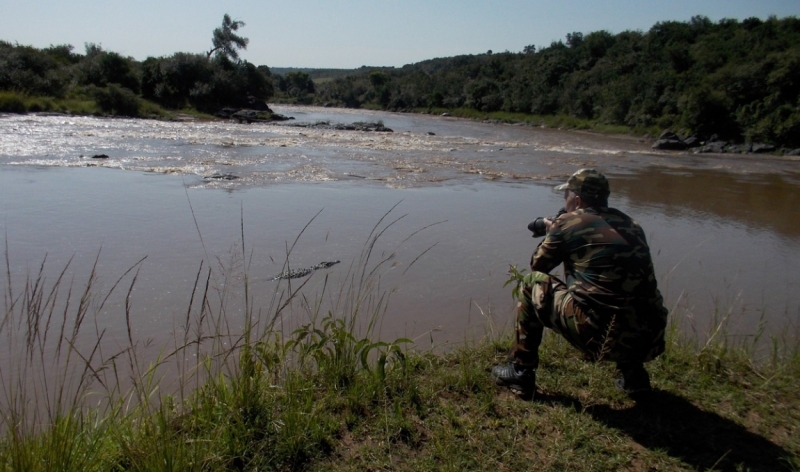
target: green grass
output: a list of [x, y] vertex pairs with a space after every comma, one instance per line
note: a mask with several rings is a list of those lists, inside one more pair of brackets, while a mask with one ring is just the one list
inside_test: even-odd
[[[16, 284], [3, 280], [6, 304], [0, 330], [4, 355], [13, 361], [0, 365], [0, 470], [679, 470], [800, 470], [800, 356], [796, 338], [733, 345], [724, 334], [725, 318], [707, 343], [685, 339], [673, 324], [665, 354], [647, 365], [656, 390], [651, 399], [635, 402], [612, 387], [613, 366], [587, 362], [560, 337], [547, 335], [542, 347], [537, 395], [526, 402], [495, 386], [488, 376], [492, 365], [503, 361], [510, 340], [487, 325], [487, 336], [443, 352], [415, 348], [408, 339], [381, 340], [377, 328], [393, 293], [380, 286], [380, 274], [392, 266], [394, 251], [377, 250], [382, 235], [394, 229], [388, 212], [371, 232], [360, 256], [350, 264], [342, 286], [332, 288], [321, 274], [324, 291], [316, 300], [305, 297], [306, 278], [278, 285], [266, 306], [254, 306], [249, 284], [244, 236], [227, 267], [201, 268], [173, 344], [154, 358], [145, 344], [132, 335], [136, 317], [130, 303], [140, 264], [136, 264], [101, 295], [94, 270], [87, 279], [68, 282], [67, 268], [50, 283], [43, 269], [29, 277], [20, 293], [12, 291]], [[127, 342], [111, 351], [93, 322], [114, 292], [121, 296], [127, 327]], [[231, 297], [241, 297], [244, 316], [233, 321], [226, 310]], [[283, 330], [279, 319], [288, 314], [307, 321], [294, 329]], [[177, 386], [164, 379], [180, 377]]]
[[[92, 95], [78, 89], [65, 97], [54, 97], [32, 96], [10, 91], [0, 91], [0, 112], [15, 113], [26, 113], [49, 112], [83, 116], [103, 116], [103, 112]], [[210, 120], [215, 118], [211, 115], [192, 109], [175, 111], [165, 109], [156, 103], [140, 98], [139, 117], [161, 119], [174, 119], [179, 115], [187, 115], [200, 120]]]
[[368, 110], [378, 111], [382, 111], [385, 109], [379, 104], [369, 102], [367, 103], [362, 104], [360, 108]]
[[657, 127], [649, 127], [645, 128], [639, 127], [633, 128], [621, 125], [612, 125], [593, 120], [583, 119], [565, 115], [538, 115], [500, 111], [492, 112], [483, 112], [469, 108], [450, 109], [446, 108], [416, 108], [413, 112], [440, 115], [445, 112], [451, 116], [479, 120], [485, 120], [511, 124], [522, 123], [532, 126], [561, 129], [594, 131], [606, 134], [627, 134], [656, 136], [662, 131]]
[[151, 106], [159, 110], [162, 115], [169, 119], [177, 119], [181, 115], [188, 116], [201, 121], [209, 121], [217, 119], [213, 115], [191, 108], [186, 108], [179, 110], [165, 110], [158, 105], [152, 102], [145, 102], [147, 106]]
[[0, 93], [0, 112], [17, 113], [25, 113], [25, 103], [22, 96], [16, 93], [4, 91]]
[[55, 97], [33, 96], [11, 91], [0, 92], [0, 111], [16, 113], [41, 112], [47, 112], [62, 113], [76, 115], [96, 115], [100, 114], [100, 109], [93, 98], [84, 94], [80, 94], [74, 93], [64, 97], [59, 98]]

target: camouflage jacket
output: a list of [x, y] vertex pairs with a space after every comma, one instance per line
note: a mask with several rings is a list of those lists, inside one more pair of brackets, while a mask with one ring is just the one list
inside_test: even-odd
[[548, 273], [560, 264], [564, 264], [566, 283], [574, 299], [592, 312], [598, 325], [605, 325], [613, 315], [621, 315], [622, 330], [661, 331], [666, 324], [667, 311], [663, 305], [663, 299], [658, 289], [649, 248], [642, 228], [627, 215], [616, 209], [602, 207], [581, 209], [562, 215], [554, 221], [553, 226], [532, 257], [531, 264], [532, 270]]

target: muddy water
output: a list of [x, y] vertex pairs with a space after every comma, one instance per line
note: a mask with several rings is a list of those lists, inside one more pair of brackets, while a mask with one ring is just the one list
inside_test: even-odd
[[[383, 259], [380, 290], [392, 294], [381, 328], [387, 337], [405, 336], [440, 345], [483, 335], [491, 323], [507, 327], [511, 314], [511, 299], [503, 284], [509, 264], [525, 267], [536, 244], [525, 227], [532, 218], [554, 214], [563, 202], [550, 189], [580, 166], [595, 166], [609, 175], [612, 187], [612, 205], [631, 214], [644, 225], [653, 251], [659, 283], [674, 317], [687, 330], [705, 333], [714, 319], [730, 313], [732, 336], [753, 336], [764, 318], [771, 333], [792, 333], [800, 319], [800, 197], [797, 161], [749, 156], [702, 156], [655, 153], [637, 139], [604, 137], [592, 134], [464, 121], [450, 118], [358, 111], [286, 107], [275, 110], [297, 118], [281, 125], [243, 125], [228, 123], [185, 123], [50, 116], [3, 116], [0, 120], [0, 223], [7, 242], [12, 285], [19, 288], [27, 273], [36, 271], [46, 254], [49, 278], [72, 258], [69, 273], [77, 287], [84, 282], [99, 252], [98, 273], [104, 290], [145, 255], [131, 296], [135, 336], [164, 342], [181, 322], [200, 263], [215, 268], [217, 290], [231, 289], [229, 300], [240, 300], [242, 226], [248, 273], [256, 306], [267, 306], [278, 283], [268, 280], [281, 271], [288, 247], [297, 239], [288, 261], [295, 268], [338, 258], [342, 263], [314, 275], [303, 290], [333, 306], [374, 227], [387, 228], [374, 248], [371, 264]], [[112, 337], [125, 338], [124, 299], [112, 299], [97, 323]], [[393, 133], [330, 130], [297, 125], [381, 120]], [[280, 320], [291, 327], [306, 321], [301, 309]], [[227, 311], [232, 320], [242, 320], [240, 304], [232, 301]]]

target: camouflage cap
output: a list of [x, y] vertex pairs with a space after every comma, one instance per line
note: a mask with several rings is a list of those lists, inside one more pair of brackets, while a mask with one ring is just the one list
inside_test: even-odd
[[574, 173], [568, 180], [567, 183], [555, 187], [555, 191], [570, 190], [581, 196], [596, 198], [604, 198], [609, 196], [610, 192], [609, 184], [605, 176], [595, 169], [583, 168]]

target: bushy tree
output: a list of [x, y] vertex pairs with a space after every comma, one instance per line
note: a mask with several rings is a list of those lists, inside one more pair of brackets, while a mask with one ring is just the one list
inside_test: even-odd
[[213, 31], [212, 40], [212, 49], [208, 51], [207, 56], [209, 60], [214, 53], [220, 53], [235, 61], [239, 59], [238, 49], [246, 49], [250, 39], [239, 36], [235, 33], [241, 27], [245, 26], [244, 21], [234, 20], [226, 13], [223, 17], [222, 25]]
[[218, 55], [211, 61], [199, 54], [178, 53], [166, 58], [148, 58], [142, 65], [142, 95], [172, 109], [193, 106], [201, 110], [213, 112], [222, 107], [245, 107], [251, 105], [251, 99], [265, 101], [272, 96], [273, 91], [271, 81], [257, 67], [246, 61], [233, 62], [223, 55]]
[[104, 51], [100, 45], [89, 43], [85, 44], [86, 56], [78, 63], [79, 79], [82, 84], [104, 87], [110, 84], [117, 84], [136, 93], [140, 92], [140, 78], [137, 72], [136, 61], [131, 58], [126, 58], [117, 53]]
[[300, 94], [311, 93], [315, 93], [315, 86], [313, 81], [307, 72], [291, 72], [285, 75], [285, 90], [291, 96], [299, 96]]
[[0, 41], [0, 90], [21, 92], [33, 95], [40, 95], [60, 97], [66, 93], [72, 79], [71, 65], [77, 61], [77, 56], [72, 53], [72, 46], [67, 45], [55, 46], [41, 50], [28, 46], [13, 45], [4, 41]]
[[391, 103], [390, 77], [385, 71], [372, 71], [368, 77], [372, 88], [370, 100], [379, 104], [385, 108]]

